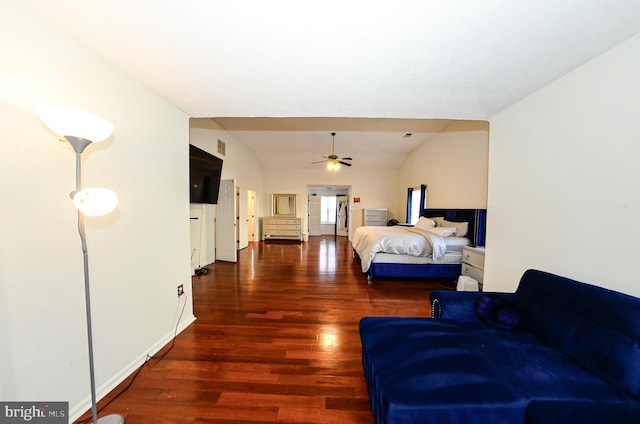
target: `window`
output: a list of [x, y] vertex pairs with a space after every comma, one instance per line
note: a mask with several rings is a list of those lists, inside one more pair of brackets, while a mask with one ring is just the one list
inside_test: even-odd
[[426, 209], [427, 200], [426, 185], [422, 184], [420, 187], [408, 188], [407, 205], [407, 211], [406, 222], [412, 224], [416, 224], [419, 218], [419, 217], [423, 215]]
[[409, 224], [416, 224], [419, 218], [420, 214], [420, 196], [421, 194], [419, 189], [413, 189], [411, 195], [411, 202], [410, 200], [411, 207], [410, 220]]
[[336, 220], [337, 198], [334, 196], [321, 196], [321, 224], [335, 224]]

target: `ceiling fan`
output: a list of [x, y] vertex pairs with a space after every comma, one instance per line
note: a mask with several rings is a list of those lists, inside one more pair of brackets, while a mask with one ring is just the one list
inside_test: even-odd
[[342, 158], [335, 154], [334, 151], [335, 141], [335, 137], [336, 133], [332, 131], [332, 145], [331, 154], [327, 156], [323, 156], [324, 160], [320, 161], [312, 162], [312, 164], [327, 162], [327, 170], [338, 170], [340, 167], [340, 165], [351, 166], [352, 164], [345, 161], [350, 161], [353, 159], [350, 157], [346, 157]]

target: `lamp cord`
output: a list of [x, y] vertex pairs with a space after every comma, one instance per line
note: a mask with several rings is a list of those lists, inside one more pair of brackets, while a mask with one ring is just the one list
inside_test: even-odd
[[[183, 316], [187, 301], [188, 298], [186, 294], [184, 296], [184, 300], [180, 314], [178, 317], [174, 331], [174, 334], [169, 347], [165, 352], [160, 355], [151, 355], [147, 354], [143, 363], [138, 369], [135, 373], [130, 381], [122, 390], [105, 404], [101, 406], [97, 412], [100, 412], [118, 398], [129, 389], [136, 380], [138, 376], [148, 362], [152, 359], [162, 360], [172, 349], [175, 345], [175, 340], [177, 335], [179, 324]], [[85, 424], [89, 422], [88, 418], [82, 421], [78, 421], [77, 424]], [[94, 422], [98, 423], [97, 422], [94, 418]]]

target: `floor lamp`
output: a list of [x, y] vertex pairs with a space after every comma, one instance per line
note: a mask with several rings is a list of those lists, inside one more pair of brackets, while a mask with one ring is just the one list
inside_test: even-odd
[[81, 156], [86, 147], [95, 142], [99, 142], [108, 138], [113, 133], [113, 124], [91, 113], [57, 105], [49, 104], [38, 105], [37, 112], [40, 119], [50, 130], [70, 143], [76, 154], [76, 189], [70, 194], [78, 215], [78, 231], [80, 236], [84, 262], [84, 280], [88, 346], [92, 411], [92, 424], [122, 424], [126, 421], [119, 415], [109, 415], [98, 419], [93, 348], [93, 339], [91, 319], [90, 286], [88, 262], [88, 254], [84, 222], [84, 216], [99, 216], [108, 214], [116, 207], [118, 199], [115, 193], [107, 189], [101, 188], [92, 188], [82, 189], [81, 178]]

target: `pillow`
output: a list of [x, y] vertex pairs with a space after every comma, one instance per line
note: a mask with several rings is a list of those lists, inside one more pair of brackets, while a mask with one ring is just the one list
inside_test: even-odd
[[436, 224], [436, 226], [441, 227], [447, 225], [443, 225], [444, 217], [430, 217], [429, 219], [433, 220]]
[[426, 229], [426, 230], [442, 237], [454, 236], [456, 233], [457, 229], [454, 227], [436, 227], [434, 228], [430, 228]]
[[427, 229], [435, 228], [436, 224], [433, 220], [424, 217], [420, 217], [415, 225], [416, 228]]
[[456, 222], [448, 221], [443, 219], [442, 224], [438, 224], [438, 226], [449, 227], [454, 227], [457, 229], [456, 236], [460, 237], [464, 237], [467, 235], [468, 231], [468, 222]]
[[514, 305], [506, 299], [496, 295], [481, 295], [474, 302], [475, 311], [480, 319], [491, 326], [503, 330], [510, 330], [518, 324], [520, 320], [520, 316]]

